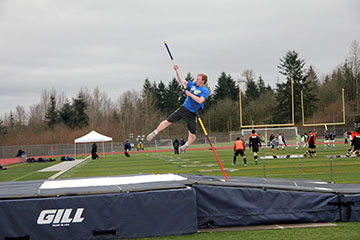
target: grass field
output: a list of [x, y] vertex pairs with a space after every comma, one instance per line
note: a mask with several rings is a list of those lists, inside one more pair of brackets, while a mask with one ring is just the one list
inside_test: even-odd
[[[211, 150], [193, 150], [185, 154], [175, 155], [171, 152], [132, 153], [130, 159], [122, 155], [109, 155], [99, 160], [88, 160], [63, 174], [58, 178], [66, 178], [131, 174], [177, 173], [222, 176], [222, 173]], [[338, 226], [334, 227], [299, 229], [273, 230], [247, 231], [200, 233], [193, 235], [156, 238], [151, 239], [237, 239], [241, 238], [250, 239], [339, 239], [360, 239], [360, 223], [338, 223]], [[336, 148], [324, 150], [322, 145], [318, 145], [317, 157], [301, 159], [301, 177], [300, 175], [298, 159], [276, 159], [266, 160], [266, 178], [316, 179], [330, 182], [331, 178], [330, 171], [330, 162], [326, 155], [346, 154], [348, 146], [343, 144], [337, 144]], [[237, 167], [231, 167], [233, 155], [232, 149], [216, 149], [225, 169], [232, 171], [227, 171], [228, 177], [238, 176], [262, 178], [264, 174], [263, 163], [259, 158], [259, 164], [255, 165], [251, 150], [247, 150], [248, 167], [244, 167], [242, 159], [238, 156]], [[12, 165], [5, 171], [0, 171], [0, 181], [18, 181], [46, 179], [57, 172], [37, 172], [39, 170], [60, 162], [59, 161], [48, 163], [36, 163]], [[333, 174], [335, 183], [345, 183], [360, 184], [360, 159], [353, 158], [333, 159]], [[271, 152], [267, 149], [260, 151], [259, 156], [270, 155], [303, 154], [305, 150], [297, 150], [292, 146], [282, 150]], [[197, 147], [206, 147], [205, 144]]]
[[[64, 178], [134, 174], [171, 173], [197, 174], [206, 175], [222, 176], [223, 175], [211, 150], [188, 151], [186, 154], [175, 155], [171, 152], [136, 153], [132, 153], [130, 159], [122, 155], [107, 155], [99, 160], [89, 160], [63, 174], [58, 178]], [[322, 145], [318, 146], [317, 156], [312, 158], [301, 158], [301, 175], [300, 177], [299, 159], [274, 159], [266, 160], [266, 178], [287, 178], [296, 179], [298, 178], [317, 179], [331, 182], [330, 167], [330, 162], [325, 155], [332, 155], [345, 154], [347, 150], [348, 146], [343, 144], [337, 144], [336, 148], [324, 150]], [[216, 149], [225, 169], [230, 170], [226, 172], [229, 177], [235, 176], [254, 177], [262, 178], [264, 176], [263, 161], [259, 158], [259, 164], [255, 165], [251, 150], [247, 149], [247, 153], [248, 167], [244, 167], [242, 160], [239, 156], [237, 162], [237, 167], [231, 167], [233, 155], [232, 149]], [[8, 170], [0, 172], [0, 181], [19, 181], [45, 179], [56, 172], [38, 172], [38, 170], [50, 166], [60, 161], [48, 163], [29, 163], [10, 166]], [[360, 184], [360, 159], [352, 158], [338, 158], [333, 160], [333, 177], [335, 183], [347, 183]], [[273, 153], [266, 149], [259, 152], [259, 156], [270, 155], [302, 154], [305, 150], [295, 150], [295, 147], [291, 146], [283, 150], [275, 150]]]
[[143, 238], [147, 240], [153, 239], [160, 240], [182, 240], [186, 239], [193, 240], [236, 240], [240, 239], [253, 240], [290, 240], [308, 240], [312, 239], [321, 240], [337, 240], [341, 239], [348, 240], [356, 240], [360, 239], [360, 223], [337, 223], [337, 226], [333, 227], [310, 228], [294, 229], [269, 230], [243, 231], [235, 231], [213, 232], [200, 233], [192, 235], [180, 236], [163, 237], [149, 238]]

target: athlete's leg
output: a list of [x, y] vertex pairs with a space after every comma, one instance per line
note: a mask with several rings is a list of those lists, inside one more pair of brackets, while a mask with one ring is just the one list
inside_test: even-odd
[[247, 162], [245, 154], [243, 157], [244, 164], [245, 168], [247, 166]]
[[185, 152], [189, 147], [196, 139], [196, 134], [192, 133], [189, 130], [188, 132], [188, 139], [186, 143], [182, 146], [179, 148], [180, 152]]
[[161, 132], [163, 130], [172, 124], [172, 123], [167, 120], [165, 120], [161, 122], [156, 129], [157, 133]]
[[258, 163], [258, 159], [256, 158], [258, 158], [258, 154], [256, 150], [257, 149], [253, 149], [254, 159], [256, 165]]
[[188, 134], [188, 139], [186, 143], [184, 144], [187, 144], [189, 147], [196, 139], [196, 134], [194, 134], [189, 131], [188, 132], [189, 136]]
[[146, 139], [149, 141], [150, 141], [159, 133], [167, 127], [172, 124], [172, 123], [167, 120], [163, 120], [165, 121], [162, 121], [154, 131], [148, 134]]

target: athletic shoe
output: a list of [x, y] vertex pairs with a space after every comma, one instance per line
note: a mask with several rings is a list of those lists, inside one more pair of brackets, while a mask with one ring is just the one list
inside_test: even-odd
[[235, 165], [237, 164], [232, 164], [233, 167], [237, 166]]
[[244, 167], [247, 167], [249, 165], [245, 164], [244, 163]]
[[179, 148], [180, 152], [186, 152], [186, 151], [189, 147], [189, 146], [185, 144]]
[[154, 130], [153, 132], [149, 133], [146, 138], [147, 140], [148, 141], [154, 140], [152, 139], [157, 135]]
[[258, 161], [254, 161], [256, 162], [253, 164], [257, 165], [258, 163]]

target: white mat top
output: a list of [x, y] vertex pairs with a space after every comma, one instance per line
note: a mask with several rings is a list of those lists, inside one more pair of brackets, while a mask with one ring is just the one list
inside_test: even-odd
[[65, 188], [88, 187], [102, 186], [123, 185], [129, 184], [150, 183], [155, 182], [176, 181], [180, 181], [187, 180], [187, 178], [178, 175], [172, 174], [158, 174], [154, 175], [147, 175], [116, 177], [102, 177], [82, 179], [59, 180], [51, 181], [46, 181], [41, 185], [40, 189], [52, 189]]

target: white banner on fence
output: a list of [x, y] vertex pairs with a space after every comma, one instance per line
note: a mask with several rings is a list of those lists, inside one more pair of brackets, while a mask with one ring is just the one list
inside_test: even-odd
[[275, 156], [261, 156], [260, 159], [278, 159], [293, 158], [302, 158], [305, 156], [303, 155], [277, 155], [279, 156], [273, 155]]

